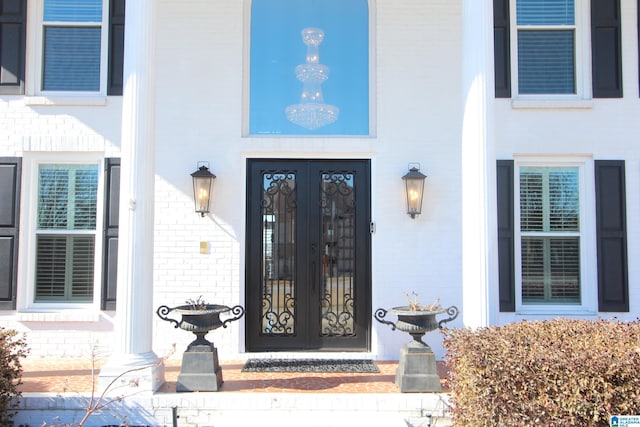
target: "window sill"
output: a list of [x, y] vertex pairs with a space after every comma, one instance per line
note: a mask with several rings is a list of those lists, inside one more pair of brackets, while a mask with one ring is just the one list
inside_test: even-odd
[[593, 109], [593, 101], [591, 100], [578, 99], [568, 100], [544, 100], [522, 99], [515, 98], [511, 100], [511, 105], [512, 109], [549, 109], [584, 110]]
[[536, 307], [521, 307], [516, 311], [516, 315], [521, 316], [547, 316], [551, 315], [556, 316], [578, 316], [595, 317], [598, 315], [597, 311], [592, 310], [582, 307], [577, 307], [573, 308], [564, 306], [557, 307], [551, 306], [545, 307], [540, 306]]
[[103, 106], [107, 105], [107, 96], [28, 96], [24, 98], [25, 106]]
[[29, 311], [21, 312], [16, 314], [16, 320], [22, 322], [91, 322], [95, 323], [100, 321], [100, 313], [96, 311], [84, 310], [74, 310], [54, 312], [34, 311]]

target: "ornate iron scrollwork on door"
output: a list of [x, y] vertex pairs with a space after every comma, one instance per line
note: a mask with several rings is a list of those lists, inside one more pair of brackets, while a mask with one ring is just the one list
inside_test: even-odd
[[295, 173], [283, 171], [271, 171], [263, 174], [262, 220], [263, 256], [262, 282], [263, 286], [261, 308], [261, 335], [290, 335], [295, 333], [296, 320], [295, 315], [296, 302], [295, 281], [295, 223], [297, 204], [296, 196], [297, 190]]
[[321, 197], [322, 249], [322, 268], [321, 280], [322, 288], [320, 304], [321, 312], [321, 336], [355, 336], [354, 304], [355, 294], [354, 278], [355, 238], [354, 220], [355, 212], [355, 196], [354, 177], [353, 173], [332, 171], [322, 173], [320, 193]]

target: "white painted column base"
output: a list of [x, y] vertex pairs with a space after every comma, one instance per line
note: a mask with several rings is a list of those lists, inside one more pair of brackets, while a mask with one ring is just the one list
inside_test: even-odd
[[123, 396], [129, 396], [133, 394], [155, 392], [165, 383], [164, 372], [164, 361], [153, 352], [129, 355], [117, 356], [112, 356], [107, 363], [100, 370], [98, 378], [98, 389], [99, 393], [106, 392], [107, 395], [114, 396], [118, 395]]

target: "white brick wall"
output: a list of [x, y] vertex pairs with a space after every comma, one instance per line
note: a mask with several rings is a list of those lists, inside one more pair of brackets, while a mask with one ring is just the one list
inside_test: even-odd
[[[155, 215], [154, 309], [161, 305], [176, 306], [201, 295], [210, 302], [228, 305], [244, 304], [245, 160], [251, 157], [355, 157], [372, 159], [372, 206], [376, 232], [373, 236], [373, 309], [405, 304], [404, 291], [416, 291], [425, 302], [440, 297], [444, 305], [461, 304], [460, 159], [461, 99], [461, 3], [448, 0], [371, 0], [373, 41], [372, 100], [376, 136], [372, 138], [302, 138], [242, 137], [246, 68], [247, 23], [244, 12], [249, 2], [215, 2], [196, 0], [164, 0], [158, 4], [157, 135]], [[624, 100], [597, 100], [589, 110], [541, 110], [513, 109], [509, 100], [496, 100], [496, 151], [498, 158], [509, 158], [514, 154], [581, 153], [600, 158], [621, 158], [627, 160], [627, 177], [630, 259], [638, 258], [640, 230], [634, 219], [640, 211], [638, 169], [640, 157], [637, 41], [634, 0], [622, 0], [624, 23]], [[0, 97], [0, 156], [20, 156], [35, 152], [97, 151], [108, 157], [119, 154], [121, 98], [112, 96], [101, 106], [27, 105], [22, 97]], [[6, 312], [0, 314], [0, 324], [27, 331], [34, 356], [82, 355], [81, 348], [97, 339], [108, 344], [113, 324], [107, 315], [94, 322], [23, 322], [18, 314]], [[200, 160], [209, 161], [217, 177], [211, 215], [202, 218], [193, 212], [191, 174]], [[419, 162], [427, 178], [423, 214], [412, 220], [405, 214], [401, 177], [411, 162]], [[193, 337], [154, 316], [154, 349], [160, 356], [167, 354], [175, 343], [178, 357]], [[244, 328], [242, 320], [208, 335], [219, 348], [221, 358], [242, 357]], [[409, 337], [373, 322], [372, 354], [380, 358], [396, 358], [400, 347]], [[632, 307], [638, 313], [640, 267], [630, 263]], [[425, 337], [439, 358], [444, 354], [437, 331]], [[208, 241], [209, 253], [199, 254], [200, 241]], [[461, 326], [460, 318], [451, 326]]]

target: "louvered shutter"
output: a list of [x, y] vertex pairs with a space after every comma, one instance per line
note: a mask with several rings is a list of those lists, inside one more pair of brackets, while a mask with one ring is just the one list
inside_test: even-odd
[[120, 158], [110, 158], [106, 160], [106, 170], [105, 189], [106, 187], [104, 228], [103, 239], [104, 244], [103, 255], [102, 296], [102, 310], [116, 310], [117, 272], [118, 237], [119, 217], [119, 199], [120, 177]]
[[599, 312], [629, 312], [629, 306], [626, 216], [625, 183], [625, 161], [601, 160], [595, 162], [596, 196], [597, 249], [598, 283], [598, 296]]
[[499, 308], [501, 312], [515, 312], [515, 270], [514, 247], [514, 164], [512, 160], [497, 160], [497, 198], [498, 244], [499, 284]]
[[16, 309], [16, 296], [18, 251], [20, 194], [21, 182], [21, 158], [0, 158], [0, 309]]
[[511, 93], [510, 34], [509, 35], [510, 27], [509, 0], [493, 0], [494, 49], [494, 66], [495, 98], [511, 98]]
[[26, 0], [4, 0], [0, 2], [0, 94], [7, 95], [13, 95], [24, 94], [25, 62], [26, 18]]
[[125, 5], [125, 0], [113, 0], [110, 2], [109, 25], [109, 50], [108, 69], [109, 73], [108, 78], [107, 95], [122, 95], [123, 91], [123, 72], [124, 50]]
[[623, 97], [622, 84], [621, 32], [620, 5], [620, 0], [591, 0], [591, 26], [592, 48], [592, 81], [594, 98], [619, 98]]

